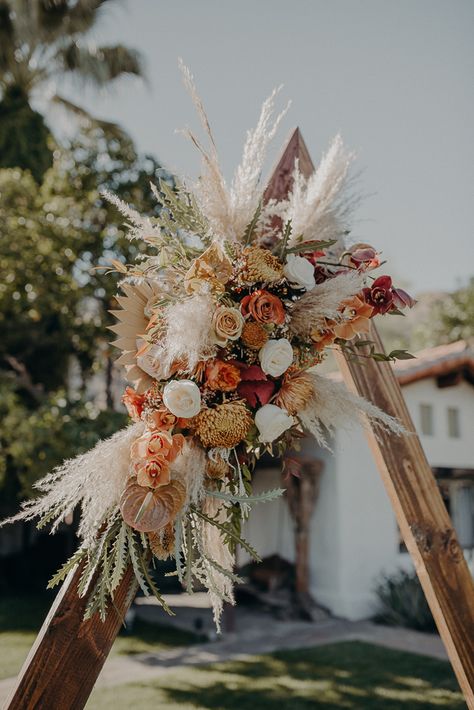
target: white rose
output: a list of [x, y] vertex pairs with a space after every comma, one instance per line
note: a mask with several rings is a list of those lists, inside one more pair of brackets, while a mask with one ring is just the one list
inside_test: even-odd
[[290, 342], [285, 338], [268, 340], [259, 352], [259, 357], [262, 370], [267, 374], [274, 377], [278, 377], [284, 373], [293, 362], [293, 350]]
[[315, 285], [314, 270], [314, 266], [305, 258], [290, 253], [287, 257], [287, 261], [284, 267], [284, 275], [291, 284], [298, 287], [304, 288], [308, 291], [313, 289]]
[[259, 409], [255, 416], [255, 424], [259, 431], [259, 441], [263, 443], [270, 443], [276, 439], [294, 424], [293, 418], [283, 409], [273, 404], [266, 404]]
[[198, 386], [190, 380], [173, 380], [166, 384], [163, 393], [163, 402], [168, 410], [177, 417], [190, 418], [198, 414], [201, 408], [201, 394]]

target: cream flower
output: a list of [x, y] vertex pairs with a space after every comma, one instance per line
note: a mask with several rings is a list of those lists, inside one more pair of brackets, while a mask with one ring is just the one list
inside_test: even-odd
[[221, 306], [216, 309], [213, 318], [213, 326], [217, 343], [224, 346], [228, 340], [237, 341], [241, 335], [244, 324], [244, 318], [238, 309], [231, 307]]
[[266, 404], [258, 410], [255, 416], [255, 424], [259, 432], [259, 441], [263, 443], [271, 443], [280, 436], [294, 424], [293, 417], [289, 416], [286, 411], [273, 404]]
[[284, 338], [269, 341], [259, 350], [259, 357], [262, 370], [267, 374], [273, 377], [279, 377], [286, 371], [293, 361], [293, 351], [290, 341]]
[[293, 285], [301, 288], [305, 288], [308, 291], [312, 290], [315, 286], [314, 267], [309, 260], [303, 257], [292, 254], [289, 254], [284, 268], [284, 274], [288, 281]]
[[197, 415], [201, 408], [201, 394], [198, 386], [190, 380], [173, 380], [165, 386], [163, 393], [163, 401], [167, 409], [173, 414], [178, 417], [185, 418], [190, 418]]

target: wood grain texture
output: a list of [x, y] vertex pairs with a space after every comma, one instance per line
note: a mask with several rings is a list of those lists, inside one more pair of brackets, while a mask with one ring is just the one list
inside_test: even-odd
[[[418, 437], [415, 433], [399, 437], [386, 433], [376, 432], [367, 424], [366, 428], [369, 444], [392, 504], [404, 541], [411, 556], [428, 602], [469, 708], [474, 710], [474, 585], [461, 548]], [[389, 364], [366, 359], [363, 366], [339, 354], [338, 362], [348, 387], [401, 421], [409, 432], [415, 431], [398, 382]], [[309, 177], [315, 169], [300, 132], [296, 128], [276, 168], [281, 174], [271, 176], [264, 199], [283, 199], [291, 188], [291, 176], [296, 159], [304, 176]], [[370, 337], [376, 344], [376, 350], [383, 353], [383, 346], [372, 322]]]
[[106, 620], [102, 623], [97, 613], [89, 621], [82, 621], [87, 600], [77, 596], [77, 586], [81, 572], [81, 566], [70, 574], [57, 596], [18, 677], [17, 683], [5, 708], [9, 710], [81, 710], [85, 705], [121, 626], [130, 602], [131, 588], [135, 583], [132, 567], [129, 566], [116, 592], [114, 599], [115, 607], [110, 607]]

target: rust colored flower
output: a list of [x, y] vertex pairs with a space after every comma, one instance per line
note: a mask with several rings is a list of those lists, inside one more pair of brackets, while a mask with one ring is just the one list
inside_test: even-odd
[[285, 323], [285, 310], [283, 304], [279, 298], [265, 290], [258, 290], [244, 297], [241, 302], [241, 311], [244, 316], [250, 315], [258, 322], [264, 324], [270, 323], [281, 324]]
[[331, 326], [326, 329], [320, 330], [312, 330], [310, 336], [316, 350], [320, 352], [325, 348], [333, 344], [336, 337], [333, 327], [335, 326]]
[[156, 430], [171, 430], [176, 425], [178, 418], [167, 409], [163, 407], [146, 414], [145, 421], [148, 428], [153, 431]]
[[291, 368], [285, 373], [281, 387], [275, 399], [275, 404], [284, 409], [291, 415], [295, 415], [305, 407], [315, 392], [312, 377], [304, 372], [295, 368]]
[[206, 383], [209, 388], [216, 391], [230, 392], [235, 390], [240, 381], [240, 372], [238, 367], [231, 363], [216, 359], [210, 362], [206, 367]]
[[169, 523], [159, 532], [149, 532], [147, 536], [149, 541], [150, 548], [154, 556], [161, 560], [165, 560], [172, 556], [174, 551], [175, 537], [174, 527], [173, 523]]
[[168, 484], [170, 481], [170, 462], [162, 456], [155, 456], [151, 458], [140, 460], [135, 464], [135, 470], [137, 477], [137, 483], [141, 486], [145, 486], [154, 488]]
[[241, 340], [245, 346], [253, 350], [259, 350], [268, 341], [269, 335], [263, 326], [259, 323], [251, 321], [247, 321], [244, 326], [242, 331]]
[[334, 331], [337, 337], [347, 340], [352, 340], [357, 334], [369, 331], [370, 319], [373, 313], [373, 307], [368, 304], [360, 296], [356, 296], [347, 300], [343, 304], [342, 315], [345, 320], [334, 327]]
[[392, 279], [387, 274], [379, 277], [375, 280], [370, 288], [363, 288], [363, 295], [365, 300], [374, 310], [372, 316], [378, 313], [383, 314], [387, 313], [393, 306], [393, 302]]
[[144, 395], [139, 394], [131, 387], [126, 387], [125, 392], [122, 398], [122, 401], [126, 407], [129, 415], [136, 422], [140, 421], [141, 416], [143, 411], [143, 407], [145, 399]]

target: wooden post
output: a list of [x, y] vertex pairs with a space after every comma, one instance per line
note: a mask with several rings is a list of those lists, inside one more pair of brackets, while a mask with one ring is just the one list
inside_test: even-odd
[[91, 620], [83, 621], [87, 598], [78, 598], [77, 587], [82, 570], [82, 564], [67, 578], [56, 598], [18, 677], [17, 683], [4, 710], [83, 710], [119, 630], [132, 599], [136, 585], [131, 565], [127, 570], [114, 596], [115, 607], [111, 608], [104, 623], [96, 613]]
[[[461, 548], [418, 437], [415, 433], [399, 437], [385, 433], [376, 432], [367, 424], [367, 437], [380, 473], [391, 501], [399, 526], [453, 667], [469, 708], [474, 710], [474, 585]], [[390, 364], [366, 360], [363, 367], [354, 360], [348, 361], [339, 353], [338, 362], [348, 387], [400, 420], [409, 433], [415, 431], [399, 385]], [[291, 186], [291, 176], [297, 158], [302, 173], [307, 177], [315, 170], [300, 132], [296, 128], [266, 189], [265, 199], [280, 199], [286, 196]], [[376, 342], [376, 349], [382, 353], [383, 346], [373, 324], [369, 338]]]

